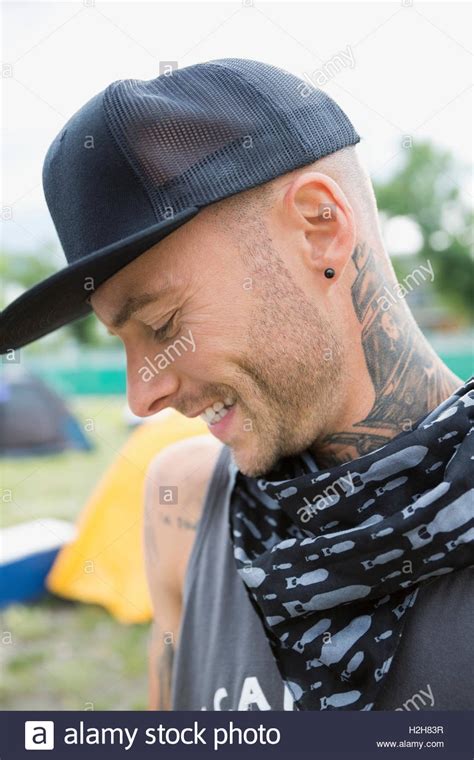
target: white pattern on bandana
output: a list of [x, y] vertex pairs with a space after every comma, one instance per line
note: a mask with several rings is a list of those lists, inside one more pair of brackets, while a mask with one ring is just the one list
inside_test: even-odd
[[[474, 377], [416, 424], [414, 430], [402, 433], [378, 450], [321, 473], [308, 452], [281, 460], [266, 478], [253, 479], [237, 472], [229, 513], [229, 527], [237, 569], [260, 620], [282, 678], [295, 699], [296, 710], [348, 709], [371, 710], [390, 667], [403, 632], [406, 611], [416, 602], [419, 583], [474, 564], [474, 485], [472, 476], [474, 453]], [[328, 496], [328, 484], [339, 484]]]

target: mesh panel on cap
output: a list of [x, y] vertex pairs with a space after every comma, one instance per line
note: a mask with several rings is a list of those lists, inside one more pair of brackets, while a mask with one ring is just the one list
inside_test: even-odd
[[152, 80], [122, 80], [111, 84], [104, 93], [104, 107], [110, 130], [147, 192], [159, 220], [192, 206], [202, 206], [267, 181], [359, 140], [347, 117], [331, 99], [319, 90], [312, 90], [306, 99], [300, 92], [305, 83], [293, 75], [269, 65], [249, 60], [223, 59], [176, 70], [169, 76], [162, 75]]
[[315, 88], [295, 75], [272, 65], [247, 59], [232, 58], [212, 61], [212, 65], [219, 65], [239, 73], [263, 96], [271, 97], [271, 102], [281, 118], [286, 120], [288, 129], [296, 133], [308, 152], [309, 160], [312, 161], [360, 141], [359, 137], [345, 113], [324, 91]]

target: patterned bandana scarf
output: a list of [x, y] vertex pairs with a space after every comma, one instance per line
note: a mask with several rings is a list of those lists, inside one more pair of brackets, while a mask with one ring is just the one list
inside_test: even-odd
[[320, 471], [308, 452], [281, 460], [265, 479], [248, 478], [234, 468], [235, 479], [229, 511], [229, 526], [237, 568], [263, 627], [281, 676], [294, 697], [296, 710], [342, 709], [371, 710], [390, 667], [403, 631], [406, 611], [414, 605], [420, 584], [424, 581], [474, 564], [474, 492], [472, 470], [474, 455], [474, 377], [415, 425], [415, 429], [397, 436], [378, 450], [329, 470]]

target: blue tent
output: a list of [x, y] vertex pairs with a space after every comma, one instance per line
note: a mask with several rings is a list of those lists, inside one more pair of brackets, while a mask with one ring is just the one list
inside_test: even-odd
[[28, 373], [20, 372], [17, 366], [11, 373], [5, 373], [0, 383], [0, 456], [33, 456], [61, 452], [67, 449], [88, 450], [93, 448], [80, 425], [61, 398], [40, 379]]

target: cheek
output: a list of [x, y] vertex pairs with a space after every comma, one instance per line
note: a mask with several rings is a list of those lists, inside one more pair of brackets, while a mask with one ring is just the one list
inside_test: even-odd
[[188, 344], [188, 350], [179, 357], [178, 370], [179, 372], [188, 376], [194, 380], [211, 381], [218, 380], [219, 376], [224, 372], [227, 364], [225, 347], [216, 347], [213, 343], [203, 340], [199, 341], [197, 336], [193, 335], [194, 340], [194, 344]]
[[220, 320], [214, 315], [206, 317], [200, 315], [193, 318], [183, 318], [183, 324], [179, 332], [179, 336], [185, 336], [190, 347], [188, 354], [184, 359], [197, 367], [213, 370], [212, 368], [220, 365], [228, 360], [242, 344], [245, 330], [243, 330], [224, 314], [224, 319]]
[[202, 303], [187, 312], [183, 310], [181, 323], [178, 327], [177, 335], [174, 339], [179, 338], [186, 343], [187, 349], [180, 358], [178, 371], [192, 379], [204, 382], [229, 382], [235, 376], [243, 358], [248, 355], [249, 323], [249, 315], [245, 309], [246, 300], [241, 296], [241, 303], [237, 303], [239, 294], [235, 295], [222, 304], [220, 294], [218, 303]]
[[215, 386], [230, 389], [239, 395], [247, 395], [249, 391], [248, 385], [249, 381], [243, 368], [242, 352], [236, 354], [235, 345], [238, 341], [228, 336], [223, 335], [218, 337], [202, 334], [198, 336], [193, 334], [195, 342], [195, 350], [191, 347], [180, 358], [176, 369], [180, 376], [187, 379], [190, 384], [204, 388]]

